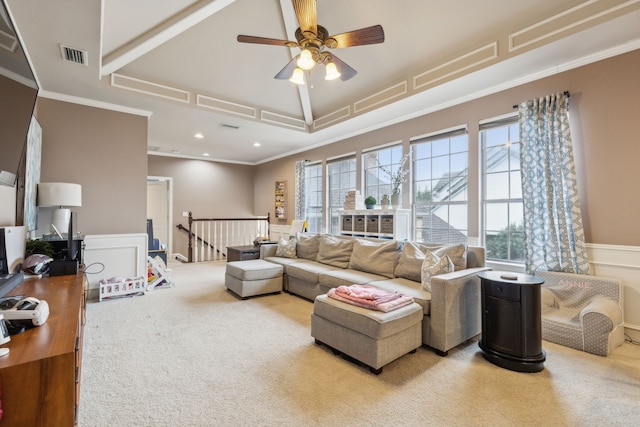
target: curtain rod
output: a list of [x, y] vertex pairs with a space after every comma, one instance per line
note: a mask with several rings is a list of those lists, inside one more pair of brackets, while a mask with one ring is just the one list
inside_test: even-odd
[[[566, 97], [570, 97], [570, 93], [569, 91], [565, 91], [563, 92]], [[518, 104], [512, 106], [514, 107], [512, 108], [516, 109], [518, 108]]]

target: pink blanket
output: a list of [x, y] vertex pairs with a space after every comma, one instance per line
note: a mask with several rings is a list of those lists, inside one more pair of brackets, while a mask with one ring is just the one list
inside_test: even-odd
[[331, 290], [326, 294], [331, 298], [365, 308], [386, 312], [393, 310], [412, 303], [414, 300], [413, 298], [405, 295], [380, 289], [369, 285], [353, 285], [349, 286], [340, 286]]

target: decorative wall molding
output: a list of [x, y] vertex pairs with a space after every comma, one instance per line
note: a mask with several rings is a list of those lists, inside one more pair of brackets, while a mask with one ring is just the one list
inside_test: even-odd
[[640, 0], [632, 0], [611, 6], [611, 2], [602, 0], [590, 0], [523, 29], [514, 33], [509, 36], [509, 51], [511, 52], [528, 47], [536, 43], [545, 41], [564, 34], [578, 27], [595, 25], [599, 19], [604, 18], [617, 12], [627, 7], [632, 6], [640, 2]]
[[598, 244], [587, 244], [587, 250], [593, 275], [614, 278], [621, 280], [624, 289], [623, 302], [624, 320], [624, 325], [628, 333], [636, 334], [640, 337], [640, 246], [625, 246]]
[[99, 281], [104, 278], [108, 278], [116, 276], [124, 276], [133, 278], [146, 277], [147, 267], [147, 249], [148, 237], [146, 233], [134, 233], [130, 234], [86, 235], [84, 241], [85, 246], [84, 253], [84, 262], [89, 266], [95, 263], [103, 264], [105, 268], [94, 274], [87, 274], [88, 288], [88, 298], [97, 299], [98, 295]]
[[435, 85], [436, 83], [464, 73], [472, 69], [476, 69], [483, 64], [498, 58], [498, 42], [495, 41], [489, 44], [460, 56], [428, 70], [413, 77], [413, 86], [414, 90], [420, 89]]
[[121, 74], [113, 73], [111, 76], [111, 86], [130, 91], [141, 93], [152, 96], [170, 100], [183, 103], [190, 103], [190, 92], [180, 89], [140, 79], [127, 76]]
[[262, 110], [261, 115], [261, 121], [280, 125], [303, 131], [306, 130], [306, 126], [305, 121], [294, 117], [283, 115], [278, 113], [272, 112], [266, 110]]
[[377, 92], [372, 95], [355, 102], [354, 103], [354, 113], [358, 113], [369, 110], [378, 106], [386, 104], [406, 95], [407, 95], [408, 91], [406, 80]]
[[346, 119], [350, 116], [351, 110], [350, 106], [346, 106], [342, 108], [326, 115], [318, 118], [314, 120], [313, 125], [314, 130], [320, 129], [341, 120]]
[[199, 94], [196, 94], [196, 106], [202, 107], [233, 115], [241, 116], [254, 119], [257, 117], [257, 110], [255, 108], [241, 104]]

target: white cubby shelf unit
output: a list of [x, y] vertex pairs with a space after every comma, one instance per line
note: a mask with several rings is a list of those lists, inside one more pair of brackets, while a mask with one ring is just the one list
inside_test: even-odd
[[344, 210], [340, 212], [340, 234], [345, 235], [361, 237], [402, 240], [409, 240], [409, 235], [410, 213], [410, 209], [367, 209], [365, 210]]

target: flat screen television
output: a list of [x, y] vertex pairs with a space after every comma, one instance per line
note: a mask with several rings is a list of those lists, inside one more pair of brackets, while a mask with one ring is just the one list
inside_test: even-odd
[[28, 130], [37, 97], [38, 87], [30, 66], [4, 0], [0, 0], [0, 31], [5, 34], [0, 39], [0, 95], [0, 148], [0, 185], [15, 186], [20, 173], [20, 169], [24, 156]]

